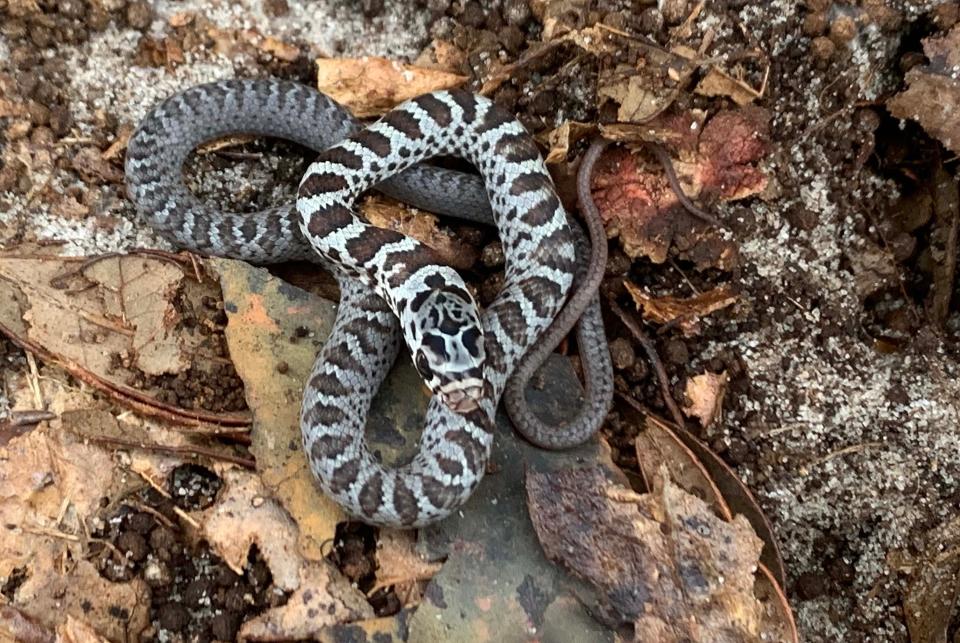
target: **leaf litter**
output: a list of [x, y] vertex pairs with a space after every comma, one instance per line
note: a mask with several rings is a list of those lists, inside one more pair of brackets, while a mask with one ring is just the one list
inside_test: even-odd
[[[666, 255], [671, 261], [679, 260], [694, 263], [697, 268], [720, 268], [722, 270], [735, 270], [745, 263], [747, 303], [703, 319], [699, 333], [707, 335], [709, 344], [703, 354], [690, 361], [689, 373], [682, 368], [690, 358], [682, 359], [686, 349], [671, 338], [657, 340], [662, 350], [666, 343], [667, 363], [675, 384], [692, 381], [696, 374], [705, 372], [704, 364], [709, 363], [711, 372], [722, 372], [726, 368], [731, 373], [731, 392], [727, 398], [733, 412], [725, 415], [724, 421], [706, 429], [701, 437], [710, 440], [710, 446], [725, 451], [725, 455], [739, 465], [739, 471], [758, 487], [766, 507], [770, 507], [782, 528], [790, 536], [786, 539], [791, 553], [791, 568], [806, 570], [797, 582], [804, 598], [800, 603], [803, 627], [818, 634], [829, 632], [836, 636], [832, 627], [846, 633], [853, 618], [847, 618], [854, 610], [834, 607], [829, 623], [823, 615], [829, 612], [825, 605], [844, 605], [835, 588], [830, 588], [825, 600], [823, 592], [811, 592], [807, 577], [820, 563], [828, 569], [830, 578], [838, 578], [841, 587], [849, 582], [849, 565], [845, 571], [843, 565], [851, 553], [843, 548], [851, 548], [864, 558], [858, 563], [861, 574], [853, 578], [868, 600], [868, 606], [855, 617], [869, 622], [880, 622], [879, 632], [889, 633], [896, 630], [897, 624], [876, 615], [884, 610], [877, 610], [876, 605], [890, 605], [889, 582], [878, 593], [866, 586], [876, 578], [874, 562], [883, 558], [880, 544], [889, 533], [881, 532], [879, 541], [850, 536], [845, 543], [833, 537], [844, 530], [828, 522], [831, 519], [802, 501], [803, 497], [828, 498], [834, 487], [802, 488], [799, 495], [788, 483], [779, 489], [767, 487], [770, 471], [789, 471], [794, 462], [799, 462], [804, 477], [812, 467], [827, 467], [828, 474], [836, 473], [836, 463], [845, 463], [847, 458], [857, 461], [860, 450], [871, 454], [880, 442], [879, 440], [844, 445], [824, 454], [809, 453], [810, 441], [798, 444], [790, 426], [780, 426], [783, 420], [803, 416], [810, 408], [793, 408], [789, 391], [770, 392], [773, 379], [786, 377], [810, 383], [809, 363], [804, 361], [812, 349], [804, 343], [778, 333], [783, 325], [791, 328], [819, 325], [824, 307], [803, 288], [811, 285], [803, 282], [804, 278], [816, 281], [816, 288], [824, 292], [840, 293], [836, 298], [844, 302], [848, 291], [842, 285], [831, 289], [835, 278], [828, 275], [843, 266], [848, 256], [837, 262], [838, 249], [857, 257], [857, 236], [864, 233], [838, 226], [836, 216], [845, 213], [851, 217], [848, 205], [837, 205], [834, 193], [826, 199], [831, 183], [824, 169], [810, 170], [807, 164], [814, 163], [819, 168], [833, 169], [843, 164], [839, 157], [819, 140], [813, 147], [790, 147], [791, 142], [778, 149], [762, 163], [762, 171], [749, 162], [745, 165], [738, 160], [739, 152], [752, 146], [751, 138], [726, 137], [736, 142], [749, 144], [731, 146], [727, 155], [724, 135], [715, 139], [717, 145], [713, 150], [732, 162], [723, 161], [714, 167], [684, 167], [697, 147], [683, 146], [689, 139], [680, 128], [658, 124], [655, 140], [668, 142], [677, 158], [677, 168], [687, 191], [701, 199], [720, 200], [718, 206], [748, 227], [750, 234], [743, 244], [730, 244], [724, 249], [713, 231], [684, 240], [683, 235], [650, 235], [648, 230], [637, 235], [637, 242], [663, 255], [663, 247], [668, 249]], [[789, 47], [791, 42], [797, 42], [797, 35], [788, 30], [796, 27], [805, 15], [808, 19], [802, 27], [811, 36], [830, 28], [833, 57], [842, 64], [842, 51], [852, 51], [853, 60], [848, 68], [870, 73], [863, 85], [865, 93], [875, 89], [879, 75], [871, 72], [870, 65], [883, 60], [883, 41], [876, 39], [875, 33], [888, 33], [892, 19], [875, 8], [874, 4], [852, 8], [861, 25], [869, 25], [862, 34], [855, 32], [858, 23], [841, 20], [845, 15], [844, 11], [830, 13], [820, 5], [829, 3], [813, 3], [805, 9], [773, 2], [772, 8], [779, 20], [769, 20], [769, 14], [752, 6], [730, 14], [730, 22], [711, 13], [709, 7], [698, 2], [685, 17], [682, 9], [674, 19], [665, 6], [660, 19], [668, 21], [666, 27], [652, 27], [647, 22], [643, 29], [659, 30], [659, 37], [700, 39], [693, 46], [660, 46], [621, 35], [631, 33], [638, 27], [622, 21], [622, 14], [609, 13], [600, 27], [585, 27], [575, 12], [568, 12], [565, 2], [535, 3], [535, 11], [543, 23], [541, 36], [547, 44], [515, 65], [505, 64], [497, 57], [457, 55], [452, 46], [434, 46], [434, 51], [441, 51], [452, 73], [485, 70], [497, 77], [497, 82], [490, 90], [498, 93], [498, 99], [510, 104], [509, 92], [523, 87], [519, 103], [513, 103], [524, 110], [536, 129], [545, 126], [560, 128], [564, 122], [550, 122], [551, 115], [537, 113], [533, 99], [537, 96], [536, 86], [524, 83], [540, 83], [545, 78], [549, 90], [567, 98], [575, 95], [578, 85], [575, 71], [581, 68], [575, 62], [557, 72], [561, 79], [570, 79], [565, 83], [551, 81], [550, 66], [557, 60], [557, 54], [567, 51], [568, 46], [598, 56], [608, 55], [618, 47], [643, 49], [657, 63], [643, 72], [649, 74], [654, 91], [645, 94], [646, 88], [634, 81], [632, 86], [627, 72], [636, 70], [620, 69], [620, 75], [603, 76], [614, 81], [626, 83], [621, 92], [608, 95], [614, 110], [623, 108], [624, 119], [638, 119], [668, 109], [678, 98], [684, 98], [684, 89], [658, 92], [668, 81], [686, 89], [697, 76], [694, 70], [705, 68], [698, 57], [706, 55], [713, 43], [729, 44], [730, 32], [749, 37], [752, 33], [761, 39], [752, 43], [751, 47], [759, 43], [761, 49], [774, 43], [775, 47]], [[196, 76], [228, 69], [224, 64], [230, 55], [250, 60], [250, 57], [260, 55], [283, 61], [293, 57], [284, 43], [260, 45], [268, 40], [229, 28], [213, 35], [217, 60], [212, 63], [205, 59], [202, 46], [191, 45], [188, 41], [192, 21], [177, 22], [183, 30], [167, 51], [173, 52], [174, 64], [153, 79], [163, 82], [143, 82], [140, 69], [131, 76], [133, 81], [147, 86], [137, 87], [137, 92], [156, 91], [158, 97], [171, 92], [168, 76], [181, 86], [196, 82]], [[120, 199], [93, 202], [76, 192], [60, 198], [42, 182], [51, 177], [52, 185], [59, 188], [58, 170], [53, 162], [57, 152], [34, 145], [34, 149], [20, 148], [20, 152], [41, 172], [36, 175], [42, 181], [24, 191], [30, 193], [32, 207], [45, 208], [48, 199], [54, 203], [53, 212], [76, 221], [88, 212], [114, 211]], [[736, 87], [732, 87], [729, 79], [734, 79], [734, 86], [743, 79], [744, 86], [757, 88], [758, 100], [763, 101], [768, 77], [763, 57], [725, 59], [722, 70], [712, 63], [707, 74], [722, 78], [726, 85], [719, 94], [737, 100]], [[774, 120], [780, 129], [789, 118], [823, 116], [829, 120], [837, 118], [828, 110], [833, 97], [829, 91], [814, 95], [813, 89], [823, 89], [821, 78], [814, 75], [812, 82], [804, 68], [797, 74], [809, 82], [798, 82], [806, 91], [807, 104], [801, 111], [788, 104], [785, 116], [775, 111]], [[850, 370], [833, 373], [832, 356], [829, 351], [813, 351], [825, 363], [813, 371], [816, 377], [830, 377], [832, 396], [825, 396], [822, 389], [811, 386], [811, 393], [819, 405], [850, 396], [857, 388], [842, 380], [852, 377]], [[859, 315], [859, 306], [878, 290], [896, 284], [896, 273], [885, 266], [882, 252], [873, 264], [860, 274], [882, 274], [884, 279], [861, 280], [861, 290], [855, 297], [859, 300], [852, 309]], [[96, 156], [90, 151], [68, 157], [77, 161], [70, 166], [85, 181], [99, 182], [109, 190], [109, 184], [117, 178], [109, 166], [96, 167]], [[922, 410], [930, 406], [926, 403], [936, 398], [939, 389], [933, 385], [933, 393], [927, 383], [919, 382], [908, 372], [902, 385], [907, 387], [907, 398], [916, 412], [929, 419], [931, 412]], [[81, 227], [82, 235], [67, 227], [55, 235], [72, 241], [74, 249], [78, 243], [104, 243], [105, 238], [131, 239], [129, 226], [125, 231], [121, 223], [118, 238], [105, 234], [98, 226]], [[141, 95], [139, 101], [117, 100], [116, 88], [123, 92], [123, 81], [112, 81], [117, 87], [103, 88], [104, 104], [112, 105], [114, 112], [129, 114], [127, 110], [143, 110], [153, 101]], [[778, 454], [784, 445], [797, 448], [798, 454], [788, 449], [789, 460], [776, 464], [772, 459], [753, 455], [744, 461], [742, 447], [735, 446], [746, 441], [752, 449], [757, 439], [770, 441], [767, 447]], [[750, 375], [762, 387], [752, 393], [739, 388], [744, 375], [724, 353], [732, 345], [750, 367]], [[642, 135], [644, 125], [634, 122], [603, 127], [608, 135], [637, 143], [646, 140]], [[756, 203], [748, 212], [746, 208], [724, 204], [726, 193], [760, 196], [761, 199], [781, 198], [776, 211], [767, 202]], [[460, 25], [476, 22], [476, 12], [472, 16], [468, 7], [452, 8], [448, 17], [454, 18], [452, 31], [445, 34], [442, 27], [434, 31], [449, 38], [448, 43], [459, 40], [455, 31]], [[784, 159], [802, 166], [799, 172], [804, 174], [804, 192], [798, 202]], [[938, 276], [938, 309], [943, 322], [950, 322], [950, 300], [944, 305], [944, 288], [949, 288], [949, 276]], [[856, 369], [875, 365], [875, 359], [847, 343], [843, 347], [848, 356], [852, 356]], [[73, 108], [79, 115], [80, 126], [89, 130], [96, 116], [88, 109], [81, 94], [81, 103]], [[798, 313], [784, 312], [764, 289], [772, 283], [782, 290], [787, 311], [798, 310]], [[896, 538], [914, 522], [914, 516], [900, 516], [901, 522], [886, 519]], [[889, 381], [896, 379], [889, 364], [883, 363], [878, 370], [868, 368], [869, 377]], [[262, 25], [267, 24], [260, 8], [239, 10], [265, 33]], [[235, 8], [209, 12], [214, 21], [229, 21], [238, 15]], [[23, 120], [29, 116], [25, 109], [17, 114], [17, 129], [10, 131], [23, 137], [31, 132], [25, 129]], [[826, 546], [810, 547], [810, 533], [827, 533]], [[694, 275], [692, 289], [703, 292], [709, 290], [710, 282]], [[123, 138], [119, 134], [110, 140], [98, 142], [102, 155]], [[707, 469], [711, 453], [705, 448], [699, 451], [689, 444]], [[784, 365], [781, 354], [784, 350], [802, 358], [801, 361]], [[821, 47], [822, 41], [816, 42], [811, 67], [825, 63], [814, 58], [827, 50]], [[730, 321], [734, 329], [732, 337], [718, 335], [718, 328]], [[584, 122], [592, 117], [577, 114], [575, 104], [568, 115], [574, 122]], [[786, 55], [779, 58], [789, 64], [804, 57], [786, 49]], [[868, 183], [857, 184], [857, 189], [866, 190], [868, 197], [881, 189]], [[767, 406], [764, 409], [745, 410], [741, 405], [745, 402], [749, 405], [759, 399]], [[37, 225], [48, 225], [51, 220], [46, 210], [38, 212]], [[710, 179], [703, 184], [709, 186], [711, 179], [714, 188], [698, 192], [698, 177], [708, 177]], [[560, 597], [544, 612], [556, 616], [555, 609], [569, 599]], [[857, 509], [858, 498], [853, 498], [853, 512], [867, 510], [869, 515], [871, 499]], [[8, 221], [14, 220], [5, 215], [5, 229], [0, 229], [0, 239], [10, 238]], [[110, 40], [124, 37], [122, 30], [114, 30], [101, 40]], [[303, 8], [288, 9], [292, 17], [276, 23], [289, 25], [294, 14], [299, 15]], [[764, 422], [772, 425], [773, 436], [786, 436], [779, 440], [766, 435]], [[635, 282], [645, 288], [657, 280], [646, 277]], [[816, 421], [812, 421], [815, 446], [823, 431], [816, 428]], [[693, 115], [684, 119], [702, 125], [710, 122]], [[774, 176], [778, 185], [763, 184], [762, 177]], [[370, 627], [367, 632], [374, 632], [377, 619], [363, 619]], [[912, 20], [923, 8], [910, 9], [905, 15]], [[840, 138], [861, 145], [858, 134]], [[774, 500], [787, 493], [789, 508]], [[945, 231], [950, 229], [950, 216], [945, 217], [940, 225]], [[751, 327], [754, 315], [761, 318], [761, 329]], [[763, 413], [760, 423], [751, 420], [750, 412]], [[394, 625], [382, 622], [383, 631], [399, 631]], [[497, 44], [506, 47], [509, 29], [500, 28], [505, 42]], [[781, 226], [779, 217], [785, 206], [787, 223]], [[432, 606], [445, 601], [434, 594], [430, 600]], [[844, 412], [834, 415], [839, 423], [850, 416]], [[854, 382], [866, 382], [859, 372], [853, 372]], [[78, 84], [90, 83], [90, 77], [80, 74]], [[570, 148], [563, 150], [561, 141], [557, 156], [570, 154]], [[647, 160], [646, 163], [654, 169], [648, 172], [656, 178], [659, 170]], [[856, 154], [870, 153], [869, 141]], [[841, 485], [848, 484], [838, 475], [831, 476], [831, 486], [839, 477]], [[683, 386], [676, 385], [675, 396], [682, 397]], [[716, 470], [711, 470], [718, 487], [722, 486]], [[656, 287], [651, 292], [670, 292], [669, 288]], [[782, 71], [775, 68], [770, 77], [775, 80]], [[784, 106], [783, 97], [777, 94], [778, 109]], [[836, 312], [827, 309], [825, 316], [837, 318]], [[868, 402], [865, 405], [874, 413], [878, 407]], [[202, 3], [188, 3], [188, 6], [206, 8]], [[695, 342], [689, 345], [699, 351], [703, 347]], [[639, 17], [648, 20], [655, 15], [647, 13]], [[668, 193], [661, 181], [659, 186], [663, 195]], [[16, 217], [17, 208], [22, 206], [16, 203], [11, 210]], [[244, 41], [235, 48], [231, 40]], [[183, 60], [177, 59], [179, 48], [183, 52]], [[657, 393], [648, 397], [657, 404]], [[766, 350], [768, 344], [777, 348], [773, 352]], [[152, 63], [166, 65], [169, 59]], [[897, 391], [883, 389], [896, 397]], [[677, 7], [686, 3], [665, 3]], [[840, 115], [851, 113], [842, 107]], [[768, 313], [773, 316], [773, 322], [765, 318]], [[815, 25], [820, 19], [826, 27]], [[855, 421], [847, 423], [854, 427], [859, 426]], [[900, 435], [909, 442], [912, 436]], [[854, 31], [845, 31], [852, 23]], [[900, 417], [895, 408], [892, 416]], [[842, 80], [844, 73], [834, 75]], [[481, 599], [480, 605], [491, 605]], [[738, 328], [747, 319], [746, 327]], [[940, 448], [939, 451], [948, 452], [948, 448]], [[457, 60], [462, 67], [456, 70]], [[733, 185], [732, 192], [724, 191]], [[825, 279], [822, 270], [829, 272]], [[805, 530], [796, 525], [805, 524]], [[803, 278], [795, 279], [798, 272]], [[115, 52], [124, 48], [114, 47]], [[712, 462], [723, 464], [719, 459]]]

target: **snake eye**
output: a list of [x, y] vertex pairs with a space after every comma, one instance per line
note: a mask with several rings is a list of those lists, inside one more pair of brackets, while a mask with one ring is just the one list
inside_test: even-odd
[[422, 377], [429, 379], [433, 377], [433, 372], [430, 366], [429, 361], [425, 353], [421, 351], [416, 356], [415, 364]]

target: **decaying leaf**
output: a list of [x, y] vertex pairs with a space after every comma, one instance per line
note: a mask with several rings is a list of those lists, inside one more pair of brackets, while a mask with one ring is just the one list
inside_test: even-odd
[[[147, 586], [140, 578], [127, 582], [112, 582], [103, 577], [86, 555], [84, 543], [88, 522], [100, 509], [101, 499], [118, 497], [126, 484], [123, 473], [114, 467], [109, 452], [83, 442], [57, 420], [55, 428], [42, 425], [30, 432], [12, 439], [0, 451], [0, 523], [13, 527], [0, 530], [0, 578], [5, 579], [21, 574], [23, 579], [8, 598], [10, 605], [39, 626], [51, 630], [60, 627], [71, 617], [86, 623], [102, 636], [115, 640], [144, 631], [149, 623]], [[7, 628], [24, 624], [12, 614], [0, 614], [0, 639]]]
[[478, 253], [476, 248], [464, 242], [449, 230], [439, 227], [439, 219], [434, 215], [379, 196], [365, 198], [360, 207], [361, 213], [374, 226], [394, 230], [417, 239], [434, 250], [443, 262], [455, 268], [462, 269], [469, 269], [477, 259]]
[[917, 558], [904, 552], [894, 552], [891, 556], [891, 566], [909, 573], [911, 578], [904, 597], [904, 610], [911, 641], [915, 643], [939, 643], [949, 640], [948, 632], [951, 628], [954, 613], [960, 593], [960, 518], [955, 518], [928, 531], [923, 542], [924, 549]]
[[318, 89], [348, 108], [355, 116], [362, 118], [382, 114], [404, 101], [428, 92], [458, 87], [468, 79], [460, 75], [433, 69], [422, 68], [383, 58], [373, 57], [365, 57], [354, 59], [316, 59]]
[[[668, 467], [670, 478], [686, 491], [704, 499], [719, 517], [726, 519], [733, 515], [742, 514], [751, 524], [755, 532], [764, 542], [761, 561], [778, 586], [777, 592], [783, 593], [779, 587], [786, 586], [786, 573], [776, 537], [770, 522], [749, 490], [726, 463], [703, 443], [683, 428], [674, 426], [651, 414], [630, 397], [622, 397], [619, 412], [623, 420], [641, 428], [636, 441], [636, 453], [647, 488], [651, 488], [650, 478], [662, 463]], [[788, 604], [784, 610], [790, 612]]]
[[685, 395], [689, 403], [683, 406], [683, 411], [686, 416], [698, 418], [704, 428], [711, 426], [722, 411], [722, 403], [729, 379], [725, 371], [718, 374], [709, 372], [693, 376], [687, 381]]
[[219, 277], [227, 313], [226, 339], [237, 373], [243, 381], [246, 398], [254, 418], [250, 449], [256, 458], [261, 478], [271, 497], [276, 497], [298, 525], [299, 548], [304, 556], [312, 560], [323, 559], [323, 543], [333, 539], [336, 525], [344, 516], [342, 510], [316, 487], [302, 450], [299, 417], [303, 388], [319, 347], [326, 338], [334, 321], [335, 307], [333, 303], [310, 295], [271, 276], [266, 270], [254, 268], [242, 262], [223, 259], [208, 259], [208, 264]]
[[[593, 182], [594, 199], [606, 224], [609, 235], [619, 236], [625, 251], [632, 258], [645, 256], [658, 263], [665, 261], [669, 247], [674, 243], [681, 251], [681, 256], [695, 262], [699, 268], [712, 267], [730, 269], [739, 262], [736, 246], [720, 237], [715, 230], [705, 229], [698, 219], [684, 209], [666, 177], [661, 164], [645, 160], [620, 148], [608, 151], [598, 162]], [[719, 113], [707, 122], [698, 136], [682, 123], [697, 122], [688, 118], [661, 118], [655, 130], [680, 144], [680, 161], [671, 161], [684, 193], [691, 198], [741, 199], [761, 193], [768, 184], [767, 176], [756, 166], [768, 149], [769, 114], [762, 109], [751, 106], [737, 110]], [[612, 133], [618, 139], [642, 150], [648, 133], [634, 127], [614, 131], [604, 126], [604, 133]]]
[[372, 594], [381, 588], [394, 587], [404, 606], [409, 606], [419, 602], [422, 592], [422, 583], [428, 580], [442, 568], [441, 563], [427, 561], [415, 550], [416, 542], [412, 531], [384, 530], [381, 534], [376, 552], [377, 566], [376, 574], [377, 580], [368, 594]]
[[738, 105], [743, 106], [751, 103], [761, 96], [760, 92], [744, 82], [733, 77], [716, 66], [712, 66], [702, 80], [697, 84], [696, 93], [706, 96], [725, 96], [730, 98]]
[[298, 547], [299, 536], [297, 526], [279, 504], [272, 498], [257, 476], [238, 470], [227, 470], [222, 477], [224, 485], [216, 503], [197, 516], [204, 538], [232, 569], [242, 574], [251, 546], [256, 545], [270, 568], [274, 585], [292, 594], [283, 606], [274, 608], [245, 623], [241, 631], [241, 636], [257, 639], [284, 640], [312, 638], [326, 625], [373, 617], [372, 609], [361, 594], [334, 567], [324, 560], [307, 560]]
[[791, 640], [788, 624], [768, 621], [770, 613], [754, 595], [755, 573], [762, 543], [741, 515], [728, 522], [717, 518], [706, 503], [671, 483], [665, 471], [655, 478], [651, 492], [641, 495], [608, 481], [597, 467], [527, 474], [526, 484], [528, 503], [536, 532], [547, 556], [597, 587], [606, 597], [605, 607], [611, 619], [633, 623], [636, 641], [706, 641]]
[[304, 640], [319, 640], [326, 629], [332, 625], [372, 619], [373, 611], [362, 595], [328, 562], [309, 562], [301, 569], [299, 586], [290, 596], [284, 605], [270, 609], [243, 624], [239, 634], [240, 640], [277, 641]]
[[565, 162], [571, 146], [594, 130], [594, 125], [573, 121], [565, 121], [560, 127], [540, 134], [537, 138], [539, 142], [545, 145], [549, 150], [544, 161], [549, 164]]
[[244, 411], [222, 410], [232, 402], [234, 408], [242, 408], [242, 398], [228, 383], [232, 373], [218, 333], [214, 333], [216, 312], [202, 303], [220, 299], [216, 285], [208, 280], [197, 280], [191, 262], [162, 253], [140, 253], [96, 258], [13, 257], [0, 259], [0, 300], [11, 304], [0, 306], [0, 330], [23, 347], [65, 368], [73, 375], [143, 413], [193, 425], [206, 423], [243, 428], [250, 419]]
[[929, 65], [914, 67], [908, 71], [905, 78], [908, 88], [888, 101], [886, 106], [895, 117], [915, 120], [932, 136], [942, 142], [945, 147], [955, 153], [960, 153], [960, 81], [955, 74], [960, 62], [960, 24], [956, 24], [944, 37], [923, 39], [923, 49], [929, 60]]
[[700, 333], [700, 319], [718, 310], [728, 307], [737, 301], [738, 295], [730, 286], [720, 286], [688, 298], [678, 298], [669, 296], [653, 297], [628, 280], [624, 280], [624, 284], [645, 320], [659, 324], [667, 324], [676, 323], [687, 338]]
[[729, 521], [733, 516], [726, 504], [721, 493], [697, 458], [679, 439], [674, 432], [664, 424], [647, 419], [641, 431], [636, 435], [635, 448], [640, 470], [647, 488], [653, 488], [652, 479], [663, 465], [669, 472], [670, 479], [687, 492], [694, 494], [708, 503], [719, 517]]

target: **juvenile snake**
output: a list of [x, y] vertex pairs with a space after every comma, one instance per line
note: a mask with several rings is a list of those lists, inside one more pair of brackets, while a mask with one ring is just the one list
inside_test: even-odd
[[[484, 98], [461, 91], [430, 93], [397, 107], [378, 122], [362, 130], [346, 110], [322, 94], [294, 82], [270, 81], [225, 81], [194, 87], [164, 101], [145, 118], [129, 142], [126, 163], [127, 191], [141, 213], [175, 244], [199, 252], [263, 263], [302, 258], [318, 261], [334, 273], [342, 293], [336, 323], [314, 366], [304, 393], [301, 422], [304, 449], [322, 488], [351, 513], [372, 525], [417, 526], [436, 521], [462, 505], [482, 478], [491, 449], [493, 416], [510, 375], [525, 359], [532, 363], [522, 381], [511, 382], [511, 415], [531, 442], [556, 449], [578, 444], [594, 433], [609, 407], [613, 380], [593, 281], [577, 291], [576, 298], [590, 304], [577, 333], [582, 355], [587, 355], [588, 395], [580, 415], [562, 427], [537, 426], [523, 398], [524, 382], [580, 316], [579, 310], [566, 313], [554, 328], [549, 327], [566, 300], [578, 268], [576, 248], [588, 245], [580, 228], [567, 217], [534, 142], [514, 118]], [[288, 139], [321, 152], [301, 181], [297, 203], [252, 214], [232, 214], [201, 202], [182, 184], [182, 165], [196, 145], [236, 132]], [[498, 226], [507, 260], [503, 290], [482, 314], [462, 279], [416, 240], [366, 224], [350, 210], [358, 195], [372, 187], [423, 209]], [[433, 392], [418, 452], [408, 465], [385, 468], [368, 450], [363, 433], [370, 403], [398, 352], [402, 336], [418, 371]], [[415, 164], [436, 155], [461, 156], [475, 165], [481, 177]]]

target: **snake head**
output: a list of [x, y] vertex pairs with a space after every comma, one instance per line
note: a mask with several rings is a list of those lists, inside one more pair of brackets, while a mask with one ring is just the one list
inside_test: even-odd
[[483, 332], [476, 302], [467, 290], [458, 286], [448, 285], [440, 289], [431, 291], [422, 298], [422, 304], [411, 311], [412, 317], [408, 330], [412, 331], [413, 337], [408, 337], [409, 344], [413, 349], [414, 365], [427, 386], [433, 393], [440, 396], [445, 405], [456, 413], [466, 413], [477, 409], [484, 390], [483, 371], [484, 356]]

